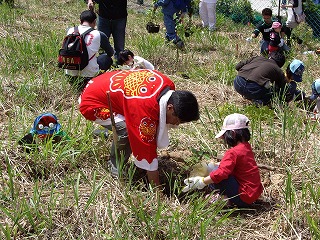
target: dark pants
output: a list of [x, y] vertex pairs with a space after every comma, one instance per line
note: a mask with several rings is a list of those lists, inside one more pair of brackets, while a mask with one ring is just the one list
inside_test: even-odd
[[113, 61], [111, 57], [110, 57], [106, 54], [100, 54], [97, 58], [97, 62], [99, 66], [99, 69], [105, 71], [109, 69], [112, 65]]
[[238, 76], [234, 79], [234, 86], [235, 90], [245, 98], [250, 100], [254, 100], [261, 101], [262, 104], [265, 105], [269, 103], [270, 103], [272, 97], [272, 93], [271, 89], [267, 89], [264, 87], [254, 82], [250, 81], [248, 81], [242, 77]]
[[98, 18], [98, 30], [103, 32], [107, 35], [108, 39], [109, 39], [112, 34], [114, 44], [115, 54], [115, 58], [118, 59], [118, 54], [119, 56], [120, 51], [123, 51], [125, 46], [125, 32], [127, 20], [127, 18], [118, 19], [114, 20], [107, 19], [100, 16]]
[[[117, 153], [116, 150], [114, 141], [111, 148], [110, 159], [112, 163], [115, 167], [119, 165], [121, 160], [122, 155], [125, 164], [128, 160], [132, 152], [129, 140], [125, 121], [122, 121], [115, 124], [117, 136], [118, 136], [117, 147]], [[112, 130], [112, 125], [103, 126], [109, 130]]]
[[233, 176], [228, 176], [230, 177], [226, 179], [217, 184], [213, 184], [214, 188], [215, 189], [219, 189], [220, 193], [221, 194], [225, 195], [230, 199], [228, 200], [239, 207], [246, 207], [250, 206], [250, 205], [241, 200], [239, 190], [239, 184], [235, 177]]

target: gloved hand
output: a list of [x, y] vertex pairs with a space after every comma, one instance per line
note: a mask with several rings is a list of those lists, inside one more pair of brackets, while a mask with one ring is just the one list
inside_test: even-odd
[[190, 190], [190, 189], [194, 190], [195, 189], [202, 189], [207, 185], [204, 182], [204, 177], [196, 176], [197, 177], [192, 177], [184, 180], [184, 182], [186, 185], [182, 190], [182, 192], [186, 192]]
[[280, 47], [282, 47], [284, 45], [284, 41], [281, 37], [280, 42], [278, 45]]
[[248, 37], [247, 39], [246, 37], [246, 41], [249, 43], [252, 42], [252, 37]]

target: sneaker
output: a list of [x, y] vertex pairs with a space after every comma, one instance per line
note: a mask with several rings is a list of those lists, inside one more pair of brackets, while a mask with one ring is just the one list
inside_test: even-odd
[[263, 106], [265, 104], [260, 100], [253, 100], [252, 103], [258, 108]]
[[108, 137], [108, 130], [106, 129], [97, 129], [93, 131], [93, 135], [99, 137], [109, 138]]
[[177, 47], [178, 49], [183, 50], [185, 48], [184, 43], [180, 38], [179, 40], [175, 42], [174, 40], [174, 43]]
[[112, 177], [117, 178], [119, 177], [119, 173], [117, 167], [113, 165], [114, 164], [110, 161], [108, 161], [108, 166]]

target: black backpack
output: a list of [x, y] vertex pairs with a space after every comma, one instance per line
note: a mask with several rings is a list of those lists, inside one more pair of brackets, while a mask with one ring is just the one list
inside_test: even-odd
[[62, 44], [62, 48], [59, 50], [58, 63], [58, 67], [60, 68], [72, 70], [83, 70], [88, 64], [91, 59], [92, 59], [94, 55], [89, 59], [88, 53], [85, 41], [85, 36], [89, 33], [95, 29], [91, 28], [86, 31], [82, 34], [79, 33], [78, 27], [74, 27], [74, 32], [73, 32], [65, 37]]

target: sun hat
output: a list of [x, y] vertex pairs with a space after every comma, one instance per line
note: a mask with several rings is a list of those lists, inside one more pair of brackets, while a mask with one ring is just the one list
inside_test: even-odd
[[281, 23], [279, 22], [273, 22], [272, 27], [273, 28], [278, 28], [282, 27]]
[[311, 87], [312, 89], [312, 95], [308, 98], [313, 101], [314, 100], [319, 96], [320, 96], [320, 78], [318, 79], [317, 79], [313, 82]]
[[223, 124], [222, 129], [215, 137], [215, 138], [219, 138], [224, 135], [224, 133], [228, 130], [244, 129], [248, 128], [249, 119], [244, 115], [243, 114], [233, 113], [235, 114], [228, 115], [224, 120]]
[[304, 68], [304, 63], [302, 61], [295, 59], [290, 63], [289, 67], [291, 72], [292, 72], [294, 81], [299, 82], [303, 81], [302, 80], [302, 75], [304, 71], [305, 67]]

